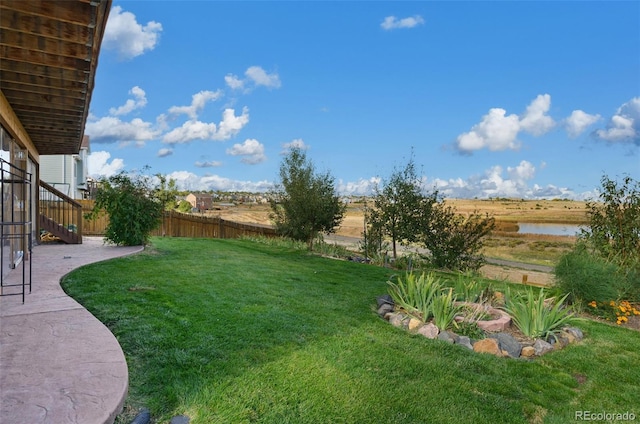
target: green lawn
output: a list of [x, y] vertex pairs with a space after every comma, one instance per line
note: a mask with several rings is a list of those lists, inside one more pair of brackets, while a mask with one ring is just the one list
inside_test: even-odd
[[127, 357], [130, 376], [129, 408], [148, 406], [157, 422], [168, 422], [173, 415], [188, 414], [194, 423], [468, 423], [565, 423], [573, 421], [576, 411], [635, 413], [640, 417], [640, 333], [591, 322], [580, 325], [587, 336], [584, 341], [530, 362], [475, 354], [465, 348], [414, 336], [389, 325], [375, 314], [375, 297], [386, 292], [386, 281], [393, 271], [378, 267], [309, 255], [305, 252], [243, 240], [172, 239], [153, 238], [151, 247], [141, 254], [86, 266], [71, 273], [63, 280], [63, 288], [105, 323], [117, 337]]

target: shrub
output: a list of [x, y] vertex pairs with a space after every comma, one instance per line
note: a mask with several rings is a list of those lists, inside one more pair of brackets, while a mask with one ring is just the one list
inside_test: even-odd
[[147, 244], [150, 232], [160, 224], [163, 211], [163, 205], [154, 195], [155, 189], [151, 184], [151, 178], [142, 174], [128, 175], [123, 172], [100, 181], [97, 193], [94, 208], [85, 216], [89, 219], [95, 218], [104, 211], [109, 215], [109, 222], [105, 230], [105, 239], [117, 245], [127, 245], [131, 246]]
[[585, 303], [590, 301], [603, 302], [621, 299], [631, 299], [637, 301], [640, 297], [640, 279], [634, 269], [624, 269], [615, 263], [608, 261], [600, 256], [589, 253], [584, 245], [578, 245], [574, 250], [562, 256], [555, 268], [556, 286], [564, 293], [568, 293], [573, 302], [581, 301]]
[[503, 308], [511, 317], [515, 325], [525, 336], [533, 338], [547, 338], [553, 336], [565, 326], [573, 323], [577, 321], [572, 309], [565, 305], [568, 294], [558, 299], [552, 298], [546, 300], [544, 289], [541, 289], [536, 297], [533, 288], [529, 288], [526, 292], [513, 295], [508, 290], [505, 305]]

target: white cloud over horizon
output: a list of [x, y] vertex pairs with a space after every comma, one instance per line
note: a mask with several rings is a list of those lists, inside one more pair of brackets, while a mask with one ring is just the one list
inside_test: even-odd
[[301, 150], [307, 150], [311, 147], [310, 146], [306, 144], [302, 138], [298, 138], [291, 141], [292, 142], [284, 143], [282, 144], [282, 148], [281, 155], [286, 155], [291, 149], [296, 148], [300, 149]]
[[134, 110], [142, 108], [147, 105], [146, 92], [136, 85], [129, 92], [129, 94], [133, 95], [134, 99], [128, 99], [125, 104], [119, 107], [115, 108], [110, 108], [109, 113], [115, 116], [128, 114]]
[[109, 152], [103, 151], [95, 151], [90, 154], [87, 159], [87, 168], [89, 176], [99, 179], [100, 178], [108, 178], [125, 169], [124, 160], [119, 158], [115, 158], [110, 161], [111, 155]]
[[119, 6], [113, 6], [109, 14], [102, 43], [103, 49], [115, 51], [120, 60], [126, 60], [134, 58], [143, 54], [147, 51], [153, 50], [157, 45], [161, 33], [163, 28], [161, 24], [154, 21], [150, 21], [144, 26], [138, 23], [136, 17], [133, 13], [125, 11]]

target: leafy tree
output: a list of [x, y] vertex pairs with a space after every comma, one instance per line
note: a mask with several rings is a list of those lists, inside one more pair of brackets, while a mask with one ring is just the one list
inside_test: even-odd
[[600, 202], [590, 201], [586, 203], [588, 222], [588, 227], [581, 230], [580, 239], [596, 252], [603, 257], [623, 265], [632, 261], [637, 261], [640, 253], [640, 181], [635, 181], [629, 176], [625, 176], [621, 183], [611, 180], [606, 175], [601, 178], [602, 190], [599, 197]]
[[409, 161], [403, 169], [395, 169], [388, 180], [383, 182], [382, 188], [376, 186], [373, 201], [373, 206], [367, 213], [368, 233], [373, 235], [390, 237], [393, 253], [393, 258], [397, 260], [397, 244], [406, 245], [416, 240], [419, 218], [424, 197], [421, 193], [420, 181], [416, 173], [412, 156]]
[[101, 213], [106, 212], [109, 217], [109, 222], [105, 230], [105, 239], [117, 245], [139, 245], [147, 243], [150, 232], [159, 225], [163, 210], [163, 204], [155, 196], [156, 190], [152, 187], [150, 178], [141, 174], [130, 176], [121, 171], [121, 173], [100, 181], [93, 210], [86, 217], [90, 219], [95, 218]]
[[189, 202], [185, 200], [181, 200], [178, 205], [177, 210], [178, 208], [178, 211], [185, 213], [191, 212], [192, 208], [192, 204]]
[[155, 174], [159, 181], [159, 186], [155, 188], [154, 192], [154, 196], [159, 200], [163, 207], [163, 210], [171, 210], [176, 208], [177, 204], [176, 200], [178, 195], [178, 192], [176, 180], [172, 178], [167, 179], [167, 177], [161, 174]]
[[280, 181], [272, 194], [270, 204], [272, 211], [270, 217], [274, 223], [279, 234], [293, 239], [307, 242], [309, 249], [313, 249], [313, 241], [320, 232], [332, 233], [342, 220], [347, 206], [341, 202], [335, 190], [335, 179], [328, 173], [316, 174], [313, 163], [307, 159], [306, 154], [299, 148], [293, 148], [283, 160], [280, 166]]
[[574, 249], [561, 257], [555, 269], [556, 282], [560, 289], [571, 294], [574, 301], [581, 300], [585, 302], [596, 301], [609, 301], [623, 299], [633, 301], [640, 301], [640, 183], [627, 176], [623, 177], [621, 182], [616, 182], [604, 175], [601, 179], [602, 188], [597, 202], [592, 200], [586, 203], [588, 224], [580, 233]]
[[437, 201], [437, 194], [432, 194], [428, 201], [424, 203], [425, 207], [421, 222], [420, 241], [430, 253], [430, 260], [435, 267], [459, 270], [467, 269], [476, 270], [485, 262], [485, 258], [480, 252], [484, 244], [484, 237], [492, 231], [495, 225], [495, 219], [487, 214], [483, 215], [476, 211], [466, 216], [457, 213], [454, 207], [447, 205], [443, 200]]

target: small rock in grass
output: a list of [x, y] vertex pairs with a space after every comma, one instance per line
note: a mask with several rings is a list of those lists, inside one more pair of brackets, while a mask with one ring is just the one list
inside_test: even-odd
[[520, 357], [522, 346], [514, 337], [507, 333], [495, 333], [497, 334], [492, 334], [488, 337], [498, 340], [501, 349], [506, 351], [510, 357], [516, 358]]
[[533, 346], [526, 346], [522, 348], [521, 353], [521, 357], [527, 358], [531, 358], [535, 356], [535, 350]]
[[408, 329], [412, 331], [417, 329], [421, 327], [423, 325], [422, 321], [412, 317], [413, 318], [410, 318], [408, 325]]
[[471, 342], [471, 339], [467, 336], [459, 336], [457, 342], [455, 343], [465, 347], [466, 347], [471, 350], [473, 350], [473, 346]]
[[499, 347], [498, 340], [490, 338], [486, 338], [478, 341], [473, 345], [473, 351], [480, 353], [486, 353], [490, 354], [501, 357], [502, 353]]
[[394, 308], [394, 306], [390, 304], [387, 304], [385, 303], [378, 308], [377, 312], [379, 316], [384, 317], [387, 313], [392, 312], [393, 312]]
[[425, 337], [429, 339], [435, 339], [438, 335], [439, 331], [437, 327], [432, 323], [429, 323], [419, 328], [417, 332]]
[[584, 337], [583, 333], [579, 328], [575, 327], [568, 327], [564, 329], [567, 333], [572, 334], [576, 341], [581, 341]]
[[381, 295], [376, 298], [377, 302], [377, 306], [379, 309], [382, 305], [387, 304], [392, 306], [394, 305], [394, 301], [393, 300], [389, 294], [385, 294], [387, 295]]
[[397, 327], [402, 327], [403, 325], [404, 315], [400, 313], [391, 313], [389, 317], [389, 323], [394, 326]]
[[439, 332], [438, 339], [444, 341], [448, 343], [453, 344], [456, 342], [450, 333], [451, 332], [445, 331]]
[[535, 351], [535, 356], [540, 356], [552, 350], [553, 350], [553, 346], [549, 343], [541, 339], [536, 339], [536, 340], [533, 346]]

